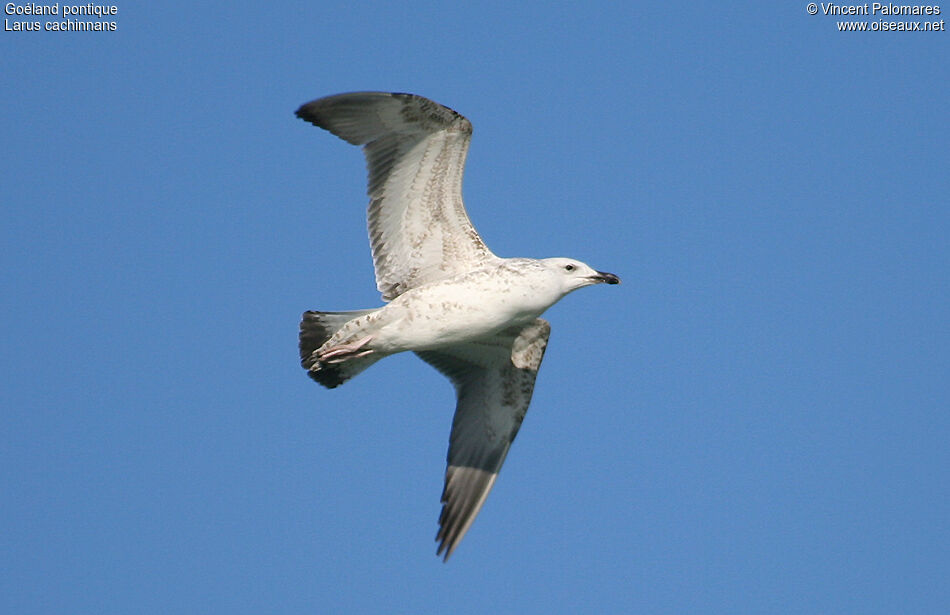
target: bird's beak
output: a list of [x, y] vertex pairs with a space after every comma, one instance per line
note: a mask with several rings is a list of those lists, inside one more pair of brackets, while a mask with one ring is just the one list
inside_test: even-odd
[[594, 280], [596, 284], [597, 283], [618, 284], [621, 282], [619, 277], [614, 274], [610, 273], [597, 271], [595, 276], [590, 276], [590, 279]]

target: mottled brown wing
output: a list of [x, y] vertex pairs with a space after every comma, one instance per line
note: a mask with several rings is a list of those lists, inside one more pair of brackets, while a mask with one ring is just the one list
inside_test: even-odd
[[437, 554], [449, 558], [471, 525], [487, 498], [529, 406], [538, 370], [544, 354], [551, 327], [544, 319], [538, 319], [522, 329], [509, 330], [484, 343], [468, 343], [437, 351], [422, 351], [417, 354], [449, 378], [456, 387], [457, 405], [451, 432], [442, 502], [443, 506], [439, 521], [440, 527], [436, 539], [439, 543]]
[[353, 144], [363, 146], [368, 168], [368, 226], [378, 288], [387, 301], [414, 287], [473, 269], [496, 258], [483, 242], [469, 220], [462, 199], [462, 178], [472, 131], [471, 123], [453, 110], [417, 95], [377, 92], [359, 92], [332, 96], [315, 100], [299, 107], [297, 116]]

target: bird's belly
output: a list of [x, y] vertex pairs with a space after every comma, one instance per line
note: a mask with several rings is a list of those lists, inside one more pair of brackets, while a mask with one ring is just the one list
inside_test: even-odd
[[489, 337], [509, 327], [523, 326], [532, 321], [543, 311], [543, 307], [523, 301], [512, 301], [510, 297], [492, 300], [482, 297], [472, 300], [461, 298], [420, 297], [419, 300], [400, 305], [395, 302], [385, 309], [391, 311], [393, 318], [380, 331], [374, 346], [379, 345], [389, 352], [399, 352], [405, 350], [428, 350]]

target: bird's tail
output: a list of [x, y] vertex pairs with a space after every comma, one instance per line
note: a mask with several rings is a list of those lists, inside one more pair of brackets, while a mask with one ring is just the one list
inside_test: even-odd
[[377, 311], [377, 309], [341, 312], [328, 312], [308, 311], [304, 313], [300, 324], [299, 345], [301, 364], [311, 378], [327, 388], [334, 388], [367, 368], [382, 357], [374, 354], [370, 354], [340, 361], [326, 362], [318, 360], [318, 350], [338, 331], [347, 323], [359, 317]]

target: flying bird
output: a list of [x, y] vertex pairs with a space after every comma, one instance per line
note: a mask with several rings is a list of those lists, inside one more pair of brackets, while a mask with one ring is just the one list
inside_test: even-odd
[[619, 284], [619, 278], [570, 258], [500, 258], [490, 251], [474, 228], [462, 203], [462, 177], [472, 132], [472, 123], [455, 111], [420, 96], [402, 93], [360, 92], [330, 96], [305, 103], [295, 115], [364, 150], [368, 171], [368, 228], [378, 290], [386, 304], [379, 308], [346, 312], [305, 311], [300, 326], [299, 347], [302, 366], [316, 382], [334, 389], [385, 356], [410, 350], [447, 377], [455, 386], [457, 403], [450, 436], [436, 550], [447, 562], [484, 504], [526, 413], [550, 333], [550, 324], [538, 316], [573, 290], [596, 284]]

